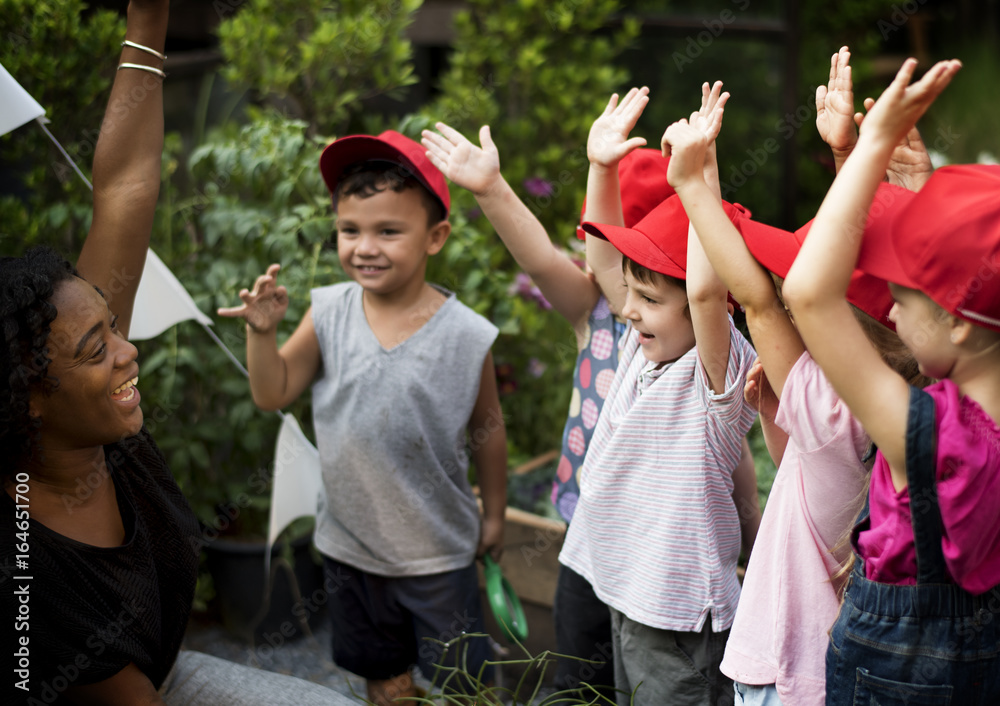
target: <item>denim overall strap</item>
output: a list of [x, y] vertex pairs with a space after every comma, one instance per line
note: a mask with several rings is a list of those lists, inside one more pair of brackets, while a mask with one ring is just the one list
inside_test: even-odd
[[911, 520], [915, 543], [918, 585], [949, 583], [942, 547], [942, 523], [936, 485], [936, 447], [935, 404], [933, 398], [921, 389], [910, 387], [909, 417], [905, 442], [905, 459]]

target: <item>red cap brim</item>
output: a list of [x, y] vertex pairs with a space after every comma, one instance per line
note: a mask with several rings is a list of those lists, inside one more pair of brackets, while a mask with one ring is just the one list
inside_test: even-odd
[[[847, 300], [885, 326], [895, 329], [887, 317], [893, 301], [886, 282], [892, 281], [910, 286], [891, 245], [890, 235], [893, 221], [913, 197], [915, 193], [884, 182], [879, 187], [867, 219], [857, 269], [853, 272], [847, 292]], [[793, 232], [743, 218], [737, 224], [752, 255], [765, 268], [782, 278], [786, 276], [812, 226], [813, 220]], [[867, 262], [869, 266], [862, 268], [862, 262]], [[898, 279], [891, 279], [888, 274], [894, 275]]]
[[[581, 228], [588, 233], [607, 240], [627, 258], [653, 271], [686, 281], [686, 242], [684, 247], [684, 259], [679, 263], [672, 257], [661, 250], [657, 243], [639, 230], [616, 226], [592, 223], [584, 223]], [[685, 242], [687, 226], [685, 221], [684, 230]]]

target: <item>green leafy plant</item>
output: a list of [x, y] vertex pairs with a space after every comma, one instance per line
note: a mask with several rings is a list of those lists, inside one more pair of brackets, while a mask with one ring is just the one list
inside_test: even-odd
[[[82, 14], [85, 6], [81, 0], [59, 0], [55, 2], [37, 2], [33, 0], [0, 0], [0, 63], [45, 110], [51, 124], [47, 127], [88, 174], [120, 43], [124, 36], [124, 22], [116, 13], [102, 10]], [[91, 193], [37, 125], [28, 125], [0, 138], [4, 165], [19, 177], [21, 197], [0, 197], [0, 255], [20, 254], [28, 244], [44, 243], [66, 253], [77, 253], [91, 221]]]
[[[344, 278], [330, 241], [334, 218], [315, 161], [326, 139], [308, 136], [306, 122], [287, 119], [269, 112], [251, 111], [251, 122], [243, 127], [216, 130], [182, 162], [180, 140], [169, 139], [164, 207], [160, 210], [152, 247], [177, 274], [201, 310], [208, 312], [237, 303], [239, 289], [250, 286], [272, 261], [282, 263], [282, 283], [289, 288], [290, 306], [281, 333], [286, 336], [308, 307], [309, 289]], [[267, 509], [271, 463], [279, 420], [276, 414], [260, 412], [253, 403], [247, 381], [217, 345], [196, 325], [187, 321], [153, 340], [139, 344], [144, 378], [149, 381], [143, 392], [147, 419], [177, 478], [197, 513], [208, 526], [221, 531], [235, 525], [262, 533], [267, 515], [253, 511]], [[245, 355], [245, 332], [240, 322], [218, 320], [218, 337], [242, 360]], [[309, 419], [308, 396], [289, 409], [301, 420]]]
[[[616, 0], [578, 0], [557, 4], [523, 0], [507, 3], [472, 0], [456, 15], [454, 51], [441, 81], [441, 96], [401, 127], [413, 137], [439, 119], [473, 138], [482, 124], [490, 124], [501, 155], [501, 167], [506, 178], [541, 221], [555, 242], [573, 242], [589, 166], [584, 147], [591, 123], [611, 94], [624, 86], [627, 75], [616, 60], [638, 34], [638, 23], [626, 18], [619, 29], [609, 33], [605, 28], [622, 7]], [[568, 405], [572, 370], [578, 350], [569, 325], [518, 277], [519, 269], [467, 192], [453, 188], [453, 233], [441, 254], [429, 265], [429, 278], [457, 291], [460, 299], [500, 327], [501, 335], [494, 347], [512, 462], [520, 462], [558, 445]]]
[[[486, 661], [475, 674], [469, 670], [467, 656], [469, 638], [485, 637], [483, 633], [468, 633], [446, 642], [434, 641], [442, 646], [442, 662], [451, 654], [456, 656], [456, 665], [447, 667], [436, 665], [433, 680], [438, 684], [431, 694], [415, 699], [418, 703], [467, 705], [471, 696], [475, 704], [523, 704], [527, 706], [592, 705], [614, 704], [615, 700], [601, 694], [597, 689], [584, 683], [576, 688], [545, 693], [546, 676], [558, 658], [587, 662], [587, 660], [546, 650], [534, 656], [521, 644], [516, 644], [515, 649], [523, 653], [523, 657]], [[508, 668], [521, 674], [516, 683], [509, 686], [497, 686], [484, 681], [484, 674], [489, 665], [501, 671]], [[458, 685], [466, 685], [464, 694]], [[629, 702], [634, 703], [634, 691]]]
[[403, 34], [423, 0], [251, 0], [238, 12], [219, 26], [220, 47], [226, 60], [225, 77], [235, 82], [249, 85], [263, 95], [272, 95], [289, 102], [292, 109], [318, 131], [338, 134], [344, 129], [350, 116], [359, 112], [362, 100], [382, 94], [398, 97], [402, 88], [416, 82], [412, 61], [412, 46]]

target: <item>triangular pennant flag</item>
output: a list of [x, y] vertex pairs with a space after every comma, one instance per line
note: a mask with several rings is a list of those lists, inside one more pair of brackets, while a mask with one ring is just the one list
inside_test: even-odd
[[197, 307], [191, 297], [169, 269], [151, 249], [148, 252], [144, 269], [136, 296], [129, 336], [130, 340], [144, 340], [155, 337], [172, 326], [182, 321], [193, 319], [204, 325], [212, 325], [212, 320]]
[[45, 111], [17, 82], [0, 63], [0, 118], [0, 135], [5, 134], [32, 120], [44, 115]]
[[292, 521], [300, 517], [316, 515], [319, 508], [324, 505], [326, 496], [322, 481], [319, 452], [305, 436], [295, 418], [286, 412], [279, 432], [276, 447], [266, 556], [268, 576], [271, 548], [279, 535]]

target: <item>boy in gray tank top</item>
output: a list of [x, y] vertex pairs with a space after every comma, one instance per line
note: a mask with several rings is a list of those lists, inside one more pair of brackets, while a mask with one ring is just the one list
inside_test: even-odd
[[[426, 259], [440, 251], [450, 232], [449, 195], [444, 176], [429, 162], [419, 144], [391, 130], [376, 137], [362, 134], [339, 139], [325, 149], [319, 164], [337, 211], [337, 245], [341, 264], [353, 281], [312, 290], [312, 307], [279, 351], [275, 332], [288, 307], [287, 290], [275, 281], [280, 265], [271, 265], [250, 291], [241, 291], [242, 306], [218, 311], [247, 320], [247, 355], [253, 401], [264, 410], [280, 409], [312, 386], [314, 423], [328, 502], [317, 519], [315, 541], [326, 562], [328, 584], [336, 594], [330, 604], [335, 662], [367, 679], [369, 700], [377, 704], [409, 704], [417, 694], [410, 671], [414, 663], [430, 678], [441, 659], [440, 644], [464, 633], [484, 632], [474, 558], [488, 552], [497, 559], [502, 549], [506, 488], [506, 438], [490, 348], [498, 332], [492, 324], [460, 303], [454, 294], [425, 281]], [[486, 638], [468, 639], [467, 670], [474, 675], [491, 655]], [[482, 520], [466, 476], [470, 452], [477, 471], [484, 507]]]

